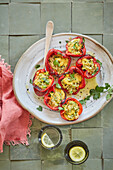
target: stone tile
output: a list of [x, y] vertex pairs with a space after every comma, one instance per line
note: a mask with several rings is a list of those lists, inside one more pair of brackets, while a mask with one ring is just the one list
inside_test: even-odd
[[10, 63], [12, 67], [12, 71], [13, 71], [16, 64], [19, 59], [26, 50], [34, 43], [39, 40], [39, 36], [10, 36]]
[[11, 1], [9, 0], [0, 0], [0, 3], [9, 3]]
[[109, 51], [113, 56], [113, 34], [104, 34], [103, 37], [103, 44]]
[[[54, 23], [54, 33], [63, 32], [67, 32], [71, 31], [71, 3], [42, 3], [41, 6], [41, 33], [44, 34], [45, 32], [46, 22], [47, 24], [48, 20], [52, 20]], [[49, 11], [51, 12], [48, 12]]]
[[84, 127], [84, 122], [80, 122], [82, 123], [76, 123], [69, 126], [73, 129], [74, 128]]
[[62, 141], [61, 145], [57, 148], [53, 150], [48, 150], [44, 148], [41, 146], [40, 145], [40, 150], [41, 160], [49, 160], [53, 159], [58, 160], [63, 158], [64, 156], [64, 150], [66, 146], [70, 141], [70, 133], [69, 129], [62, 129], [63, 140]]
[[104, 108], [101, 112], [102, 112], [102, 114], [103, 120], [102, 118], [103, 122], [103, 127], [113, 127], [113, 98]]
[[112, 18], [113, 14], [112, 16], [113, 12], [113, 3], [111, 2], [109, 3], [104, 3], [104, 33], [113, 33], [113, 20]]
[[113, 128], [104, 128], [103, 131], [103, 157], [106, 158], [113, 158]]
[[72, 5], [72, 32], [76, 32], [80, 33], [91, 34], [95, 33], [95, 34], [97, 33], [98, 34], [103, 32], [103, 3], [75, 3], [75, 1]]
[[72, 170], [72, 165], [65, 160], [63, 159], [59, 159], [61, 160], [48, 160], [50, 161], [46, 160], [42, 161], [42, 170], [62, 170], [63, 169], [68, 170]]
[[71, 2], [73, 0], [53, 0], [55, 1], [51, 0], [41, 0], [41, 2], [52, 3], [60, 3], [64, 2], [62, 3], [67, 2]]
[[32, 120], [32, 125], [30, 129], [35, 129], [39, 130], [43, 127], [47, 125], [47, 124], [44, 123], [35, 118]]
[[99, 158], [99, 159], [101, 158], [102, 150], [102, 129], [100, 128], [90, 128], [88, 129], [72, 129], [72, 140], [80, 140], [84, 142], [85, 142], [89, 149], [89, 159], [95, 159]]
[[102, 164], [101, 159], [88, 159], [86, 162], [78, 166], [79, 165], [73, 165], [73, 170], [102, 170]]
[[10, 161], [0, 161], [0, 169], [3, 170], [10, 170]]
[[39, 131], [37, 130], [32, 130], [31, 133], [31, 137], [29, 139], [29, 146], [22, 145], [22, 144], [14, 146], [11, 146], [10, 151], [10, 160], [27, 160], [40, 159], [40, 152], [39, 145], [40, 147], [38, 140], [38, 135]]
[[8, 5], [0, 5], [0, 35], [8, 35], [9, 33], [9, 24], [8, 11]]
[[41, 170], [41, 161], [39, 160], [34, 160], [30, 161], [12, 161], [11, 164], [11, 170], [37, 170], [35, 169], [40, 170]]
[[0, 153], [0, 160], [9, 160], [9, 146], [6, 146], [4, 143], [3, 149], [3, 153]]
[[5, 59], [5, 61], [9, 63], [9, 54], [8, 50], [9, 42], [8, 43], [9, 39], [8, 41], [9, 37], [7, 36], [0, 36], [0, 53], [1, 57]]
[[88, 36], [99, 42], [101, 45], [102, 43], [103, 39], [102, 41], [102, 35], [91, 35], [89, 34]]
[[90, 119], [84, 122], [84, 127], [101, 127], [102, 126], [101, 123], [101, 112], [97, 114], [97, 115]]
[[15, 35], [20, 35], [35, 34], [39, 34], [40, 32], [40, 4], [15, 4], [11, 3], [9, 7], [9, 13], [10, 29], [10, 34]]
[[113, 0], [105, 0], [105, 2], [113, 2]]
[[104, 159], [104, 170], [112, 170], [113, 168], [113, 159]]

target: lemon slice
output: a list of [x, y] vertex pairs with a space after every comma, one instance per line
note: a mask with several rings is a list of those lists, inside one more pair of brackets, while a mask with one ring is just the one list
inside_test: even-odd
[[41, 141], [44, 146], [48, 148], [54, 147], [55, 146], [52, 141], [47, 134], [48, 133], [44, 133], [41, 138]]
[[72, 147], [69, 152], [69, 155], [72, 160], [76, 162], [78, 162], [82, 161], [85, 157], [86, 152], [85, 151], [82, 147], [78, 146], [74, 146], [76, 147]]

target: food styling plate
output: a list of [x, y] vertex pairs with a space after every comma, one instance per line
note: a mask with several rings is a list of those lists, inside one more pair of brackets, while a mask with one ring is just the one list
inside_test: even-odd
[[[106, 95], [104, 92], [98, 100], [95, 100], [91, 99], [87, 102], [87, 106], [83, 106], [83, 112], [76, 121], [67, 121], [61, 118], [60, 113], [56, 111], [53, 111], [46, 107], [43, 101], [43, 97], [40, 97], [35, 94], [33, 88], [32, 84], [30, 83], [30, 79], [32, 79], [36, 70], [36, 68], [35, 68], [37, 64], [41, 65], [43, 64], [43, 60], [45, 47], [45, 37], [34, 44], [22, 55], [17, 64], [15, 68], [13, 82], [13, 86], [15, 95], [18, 101], [22, 106], [24, 108], [28, 111], [35, 117], [41, 121], [49, 124], [60, 125], [67, 125], [82, 122], [94, 116], [101, 111], [104, 107], [110, 100], [106, 102]], [[50, 45], [50, 49], [53, 48], [58, 49], [62, 51], [66, 51], [66, 41], [69, 41], [71, 37], [72, 38], [79, 36], [84, 37], [85, 39], [86, 52], [90, 52], [94, 53], [95, 57], [99, 60], [101, 61], [102, 65], [100, 73], [96, 76], [97, 82], [99, 86], [104, 86], [106, 82], [112, 85], [113, 79], [113, 73], [112, 75], [113, 67], [113, 60], [112, 56], [108, 50], [103, 46], [95, 40], [91, 38], [88, 36], [76, 33], [59, 33], [61, 34], [56, 34], [52, 36], [51, 44]], [[72, 63], [71, 65], [75, 64], [76, 60], [75, 58], [72, 58]], [[37, 108], [42, 105], [42, 111], [39, 111]], [[76, 97], [76, 95], [72, 97]]]

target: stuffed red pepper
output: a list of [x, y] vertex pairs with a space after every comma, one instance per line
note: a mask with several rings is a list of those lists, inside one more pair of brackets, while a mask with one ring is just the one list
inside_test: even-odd
[[62, 88], [61, 90], [61, 86], [57, 83], [58, 84], [55, 84], [49, 89], [47, 94], [45, 94], [44, 98], [44, 102], [46, 106], [47, 106], [51, 109], [56, 111], [60, 109], [57, 109], [60, 107], [62, 103], [64, 103], [66, 98], [66, 94]]
[[45, 63], [46, 67], [46, 70], [49, 71], [50, 74], [53, 75], [59, 76], [63, 74], [69, 67], [71, 62], [71, 58], [68, 56], [66, 56], [66, 54], [59, 50], [54, 49], [50, 49], [48, 52], [48, 53], [46, 57]]
[[74, 121], [74, 120], [78, 119], [79, 115], [82, 113], [83, 109], [83, 108], [80, 102], [74, 98], [67, 98], [65, 102], [64, 103], [63, 105], [62, 103], [62, 110], [60, 112], [61, 117], [66, 120], [70, 121]]
[[74, 38], [67, 43], [66, 46], [66, 55], [74, 57], [80, 57], [85, 55], [86, 53], [85, 43], [85, 39], [81, 37], [78, 37]]
[[90, 55], [85, 55], [87, 56], [84, 56], [80, 58], [76, 61], [76, 66], [80, 68], [83, 72], [85, 78], [88, 79], [95, 77], [99, 72], [100, 70], [100, 66], [99, 62], [96, 61], [96, 57], [95, 59], [94, 57]]
[[80, 91], [79, 90], [85, 87], [85, 81], [84, 76], [81, 70], [75, 66], [71, 66], [65, 73], [66, 74], [64, 74], [60, 77], [58, 81], [61, 86], [67, 93], [75, 95], [76, 94]]
[[39, 96], [43, 96], [47, 91], [53, 84], [54, 82], [54, 78], [50, 75], [49, 74], [46, 70], [45, 72], [45, 69], [41, 69], [37, 71], [36, 72], [33, 78], [33, 86], [35, 93]]

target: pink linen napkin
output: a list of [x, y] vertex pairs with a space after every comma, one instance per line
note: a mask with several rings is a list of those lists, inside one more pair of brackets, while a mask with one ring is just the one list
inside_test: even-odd
[[10, 66], [6, 63], [4, 63], [4, 60], [0, 58], [0, 152], [3, 152], [3, 144], [5, 143], [8, 145], [13, 144], [13, 145], [21, 143], [24, 144], [28, 145], [28, 142], [27, 135], [31, 136], [30, 135], [30, 130], [29, 128], [31, 125], [32, 124], [31, 117], [30, 113], [28, 112], [19, 105], [15, 97], [13, 90], [12, 82], [13, 80], [13, 75], [10, 69]]

